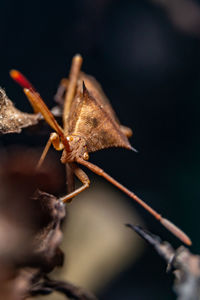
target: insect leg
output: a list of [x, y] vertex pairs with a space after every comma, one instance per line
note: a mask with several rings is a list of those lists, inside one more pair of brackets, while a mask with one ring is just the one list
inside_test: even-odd
[[69, 84], [69, 80], [65, 78], [61, 80], [61, 83], [60, 83], [55, 96], [54, 95], [54, 99], [59, 105], [63, 106], [64, 102], [64, 96]]
[[73, 163], [71, 163], [69, 164], [74, 173], [83, 184], [84, 185], [69, 194], [59, 199], [64, 203], [66, 202], [70, 202], [73, 197], [74, 197], [83, 191], [90, 186], [90, 181], [86, 173], [79, 167], [75, 164]]
[[67, 192], [68, 194], [74, 191], [75, 189], [74, 174], [73, 169], [71, 168], [69, 163], [66, 163], [66, 176]]
[[63, 150], [64, 146], [61, 142], [60, 139], [59, 135], [58, 134], [54, 132], [55, 133], [51, 133], [49, 138], [45, 147], [38, 163], [36, 169], [40, 168], [40, 167], [42, 164], [48, 152], [51, 145], [52, 143], [54, 147], [57, 151], [59, 151]]
[[164, 218], [157, 212], [147, 204], [134, 193], [129, 190], [109, 175], [100, 168], [97, 166], [91, 163], [80, 158], [76, 160], [78, 161], [77, 162], [85, 166], [98, 175], [103, 177], [107, 180], [126, 194], [140, 205], [158, 220], [162, 225], [183, 242], [188, 245], [191, 245], [192, 243], [189, 237], [179, 228], [174, 224], [168, 220]]

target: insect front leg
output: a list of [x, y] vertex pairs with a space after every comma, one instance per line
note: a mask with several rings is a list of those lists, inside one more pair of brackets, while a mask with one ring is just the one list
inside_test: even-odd
[[84, 185], [69, 194], [59, 199], [64, 203], [66, 202], [70, 202], [73, 197], [74, 197], [83, 191], [90, 186], [90, 181], [86, 173], [78, 166], [74, 163], [69, 163], [70, 168], [77, 177], [83, 184]]
[[59, 151], [63, 150], [64, 146], [60, 140], [60, 138], [58, 134], [54, 132], [50, 134], [49, 140], [48, 140], [46, 145], [41, 156], [36, 168], [39, 169], [42, 164], [48, 152], [51, 145], [52, 144], [57, 151]]

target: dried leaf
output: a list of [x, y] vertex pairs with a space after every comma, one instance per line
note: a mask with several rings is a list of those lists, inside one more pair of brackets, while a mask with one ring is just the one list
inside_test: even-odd
[[59, 246], [62, 240], [61, 222], [65, 216], [65, 207], [63, 203], [58, 199], [54, 196], [44, 192], [37, 190], [32, 200], [37, 203], [37, 207], [38, 211], [36, 220], [40, 220], [43, 224], [34, 236], [31, 244], [32, 252], [28, 261], [27, 264], [28, 265], [37, 267], [41, 269], [45, 272], [49, 272], [53, 270], [57, 266], [61, 266], [63, 263], [64, 256], [62, 252], [59, 248]]
[[41, 118], [41, 114], [30, 114], [22, 112], [15, 107], [13, 103], [7, 96], [5, 92], [1, 87], [0, 89], [0, 134], [16, 133], [20, 133], [22, 128], [32, 126], [37, 124]]
[[175, 250], [170, 243], [166, 241], [162, 241], [159, 236], [155, 235], [148, 231], [144, 229], [141, 226], [128, 224], [126, 225], [131, 228], [149, 244], [153, 247], [157, 254], [165, 260], [167, 264], [167, 272], [173, 272], [175, 277], [174, 286], [174, 290], [176, 293], [179, 300], [198, 300], [200, 293], [200, 256], [194, 254], [190, 252], [188, 248], [181, 246]]
[[52, 280], [47, 277], [46, 276], [43, 280], [34, 285], [31, 291], [32, 296], [33, 295], [44, 295], [52, 293], [54, 291], [58, 291], [62, 293], [68, 297], [68, 298], [78, 300], [97, 300], [97, 298], [91, 293], [81, 288], [77, 287], [72, 284], [68, 282], [67, 282]]
[[[0, 188], [0, 263], [1, 267], [0, 282], [0, 299], [24, 299], [25, 295], [29, 295], [33, 284], [37, 282], [48, 272], [58, 266], [62, 265], [64, 256], [59, 247], [62, 238], [62, 234], [60, 225], [62, 220], [65, 216], [65, 209], [63, 203], [53, 195], [35, 189], [40, 184], [47, 188], [51, 183], [50, 177], [55, 175], [55, 173], [45, 174], [45, 168], [40, 172], [37, 173], [34, 171], [37, 154], [32, 151], [26, 151], [21, 149], [7, 156], [0, 155], [1, 159], [0, 168], [0, 179], [1, 183]], [[54, 168], [52, 163], [50, 167]]]

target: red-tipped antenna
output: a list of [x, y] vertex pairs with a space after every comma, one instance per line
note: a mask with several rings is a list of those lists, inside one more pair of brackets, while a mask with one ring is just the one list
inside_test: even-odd
[[35, 113], [36, 113], [40, 112], [43, 116], [46, 121], [59, 135], [63, 140], [63, 142], [67, 151], [70, 151], [69, 143], [68, 142], [64, 136], [63, 130], [59, 125], [55, 119], [53, 115], [46, 105], [42, 99], [40, 95], [26, 77], [20, 72], [16, 70], [11, 70], [10, 72], [10, 76], [23, 88], [24, 92], [33, 108]]
[[36, 91], [34, 87], [33, 86], [23, 74], [18, 71], [13, 69], [13, 70], [10, 71], [10, 75], [14, 81], [15, 80], [22, 88], [27, 88], [27, 89]]

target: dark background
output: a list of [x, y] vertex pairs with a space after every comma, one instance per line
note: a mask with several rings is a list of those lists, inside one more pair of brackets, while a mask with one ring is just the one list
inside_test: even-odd
[[[83, 69], [94, 76], [100, 81], [114, 108], [122, 124], [129, 126], [133, 129], [132, 145], [139, 151], [137, 154], [120, 149], [111, 149], [91, 155], [91, 161], [98, 164], [122, 183], [134, 191], [164, 215], [172, 220], [189, 234], [193, 242], [192, 251], [200, 253], [199, 234], [199, 208], [200, 147], [199, 138], [200, 120], [199, 116], [200, 110], [200, 4], [196, 1], [145, 1], [141, 0], [129, 1], [98, 0], [94, 1], [9, 1], [1, 1], [0, 33], [1, 66], [0, 71], [1, 85], [20, 110], [32, 112], [18, 86], [9, 77], [8, 72], [12, 67], [22, 71], [38, 89], [48, 105], [53, 106], [53, 97], [61, 78], [67, 76], [72, 56], [76, 53], [81, 53], [84, 59]], [[173, 299], [171, 288], [172, 277], [165, 274], [165, 265], [151, 249], [147, 248], [143, 257], [124, 274], [115, 279], [100, 295], [100, 299]], [[148, 229], [173, 243], [175, 248], [181, 244], [163, 229], [147, 213], [137, 207], [146, 222]], [[1, 145], [16, 142], [38, 145], [38, 139], [26, 136], [12, 135], [12, 142], [10, 136], [2, 138]], [[46, 138], [40, 137], [40, 146], [45, 144]]]

